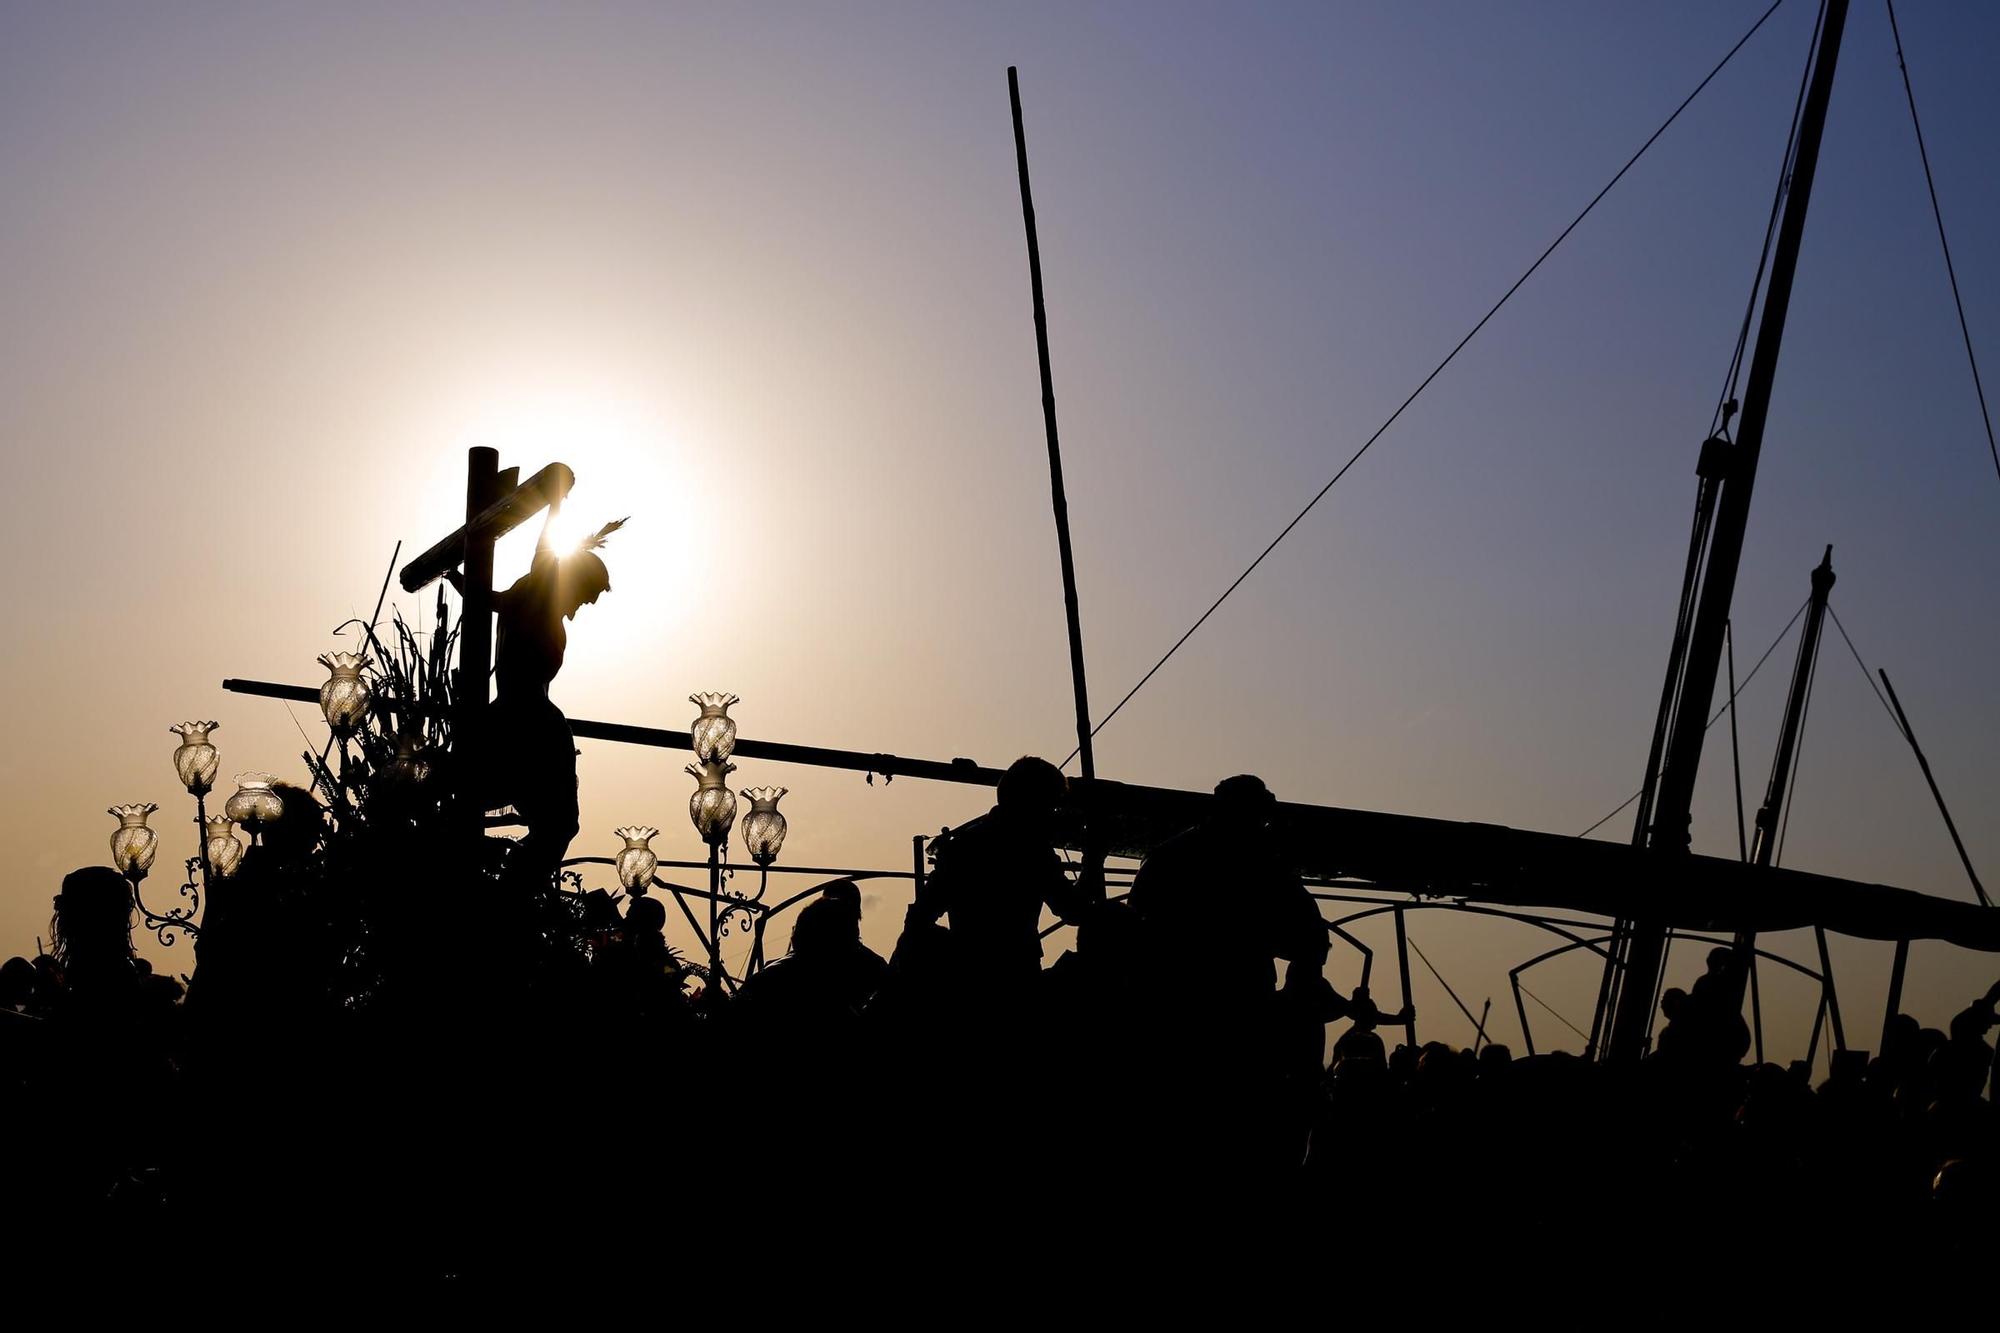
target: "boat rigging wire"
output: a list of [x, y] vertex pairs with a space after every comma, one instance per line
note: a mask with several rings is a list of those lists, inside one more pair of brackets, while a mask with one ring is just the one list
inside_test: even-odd
[[1711, 434], [1726, 433], [1730, 416], [1734, 413], [1744, 354], [1749, 341], [1758, 296], [1763, 284], [1789, 186], [1797, 147], [1798, 130], [1820, 33], [1825, 21], [1825, 5], [1821, 3], [1795, 100], [1794, 111], [1778, 176], [1758, 265], [1749, 294], [1729, 368], [1712, 419]]
[[[1598, 205], [1781, 6], [1784, 0], [1775, 0], [1626, 162], [1403, 401], [1207, 609], [1094, 727], [1089, 735], [1096, 736], [1180, 649], [1388, 430]], [[1080, 745], [1062, 762], [1064, 768], [1080, 753]]]
[[1867, 683], [1900, 735], [1904, 734], [1902, 726], [1889, 702], [1882, 693], [1833, 607], [1829, 601], [1828, 611]]
[[1574, 1033], [1588, 1043], [1590, 1039], [1587, 1034], [1523, 984], [1519, 989], [1529, 998], [1561, 1022]]
[[1913, 753], [1980, 904], [1989, 907], [1992, 903], [1964, 845], [1928, 762], [1907, 720], [1885, 671], [1880, 673], [1883, 686], [1890, 690], [1886, 699], [1875, 683], [1855, 645], [1829, 603], [1827, 608], [1859, 668], [1891, 717], [1892, 722]]
[[1892, 0], [1886, 0], [1891, 29], [1931, 205], [1953, 297], [1960, 329], [1996, 474], [2000, 477], [2000, 445], [1996, 445], [1993, 425], [1988, 407], [1950, 251], [1906, 62]]
[[1484, 1026], [1481, 1020], [1477, 1019], [1413, 939], [1405, 935], [1406, 941], [1473, 1027], [1476, 1039], [1484, 1034]]
[[[1729, 697], [1708, 721], [1705, 729], [1711, 729], [1731, 707], [1736, 699], [1787, 636], [1811, 602], [1809, 597], [1799, 607], [1750, 670], [1732, 690]], [[1643, 795], [1643, 789], [1633, 793], [1615, 808], [1576, 836], [1584, 838], [1622, 812]]]

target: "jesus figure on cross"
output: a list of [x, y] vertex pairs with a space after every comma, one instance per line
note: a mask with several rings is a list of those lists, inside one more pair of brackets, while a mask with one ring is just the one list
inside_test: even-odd
[[511, 857], [520, 884], [543, 884], [553, 876], [578, 828], [576, 752], [567, 720], [548, 695], [550, 684], [563, 665], [567, 644], [566, 621], [611, 588], [608, 569], [597, 551], [626, 520], [609, 523], [569, 553], [558, 555], [549, 540], [549, 526], [558, 506], [550, 505], [529, 571], [507, 589], [493, 593], [493, 609], [497, 616], [494, 662], [495, 695], [486, 737], [506, 736], [508, 743], [481, 757], [491, 766], [483, 784], [489, 806], [513, 805], [528, 830]]

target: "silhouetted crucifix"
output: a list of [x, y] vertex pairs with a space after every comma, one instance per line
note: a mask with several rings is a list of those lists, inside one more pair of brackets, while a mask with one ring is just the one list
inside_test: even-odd
[[560, 462], [548, 464], [525, 483], [519, 482], [519, 468], [500, 469], [497, 450], [482, 446], [468, 449], [465, 523], [404, 567], [399, 578], [404, 591], [413, 593], [458, 569], [462, 608], [460, 671], [453, 722], [455, 748], [466, 754], [478, 753], [492, 667], [493, 562], [495, 546], [501, 537], [566, 497], [575, 482], [572, 470]]

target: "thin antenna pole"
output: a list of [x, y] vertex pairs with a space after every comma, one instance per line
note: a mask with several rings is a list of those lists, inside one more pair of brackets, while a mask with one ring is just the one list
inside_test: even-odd
[[1081, 774], [1086, 779], [1095, 778], [1095, 771], [1077, 592], [1053, 387], [1036, 218], [1032, 198], [1016, 67], [1007, 68], [1019, 182], [1027, 244], [1045, 430], [1049, 459], [1051, 491], [1063, 583]]

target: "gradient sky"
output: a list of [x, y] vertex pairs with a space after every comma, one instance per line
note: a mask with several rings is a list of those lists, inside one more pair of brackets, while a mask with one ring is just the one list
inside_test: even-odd
[[[0, 951], [28, 952], [63, 871], [105, 858], [112, 802], [160, 801], [164, 869], [193, 850], [166, 725], [214, 716], [225, 769], [301, 774], [304, 742], [283, 705], [222, 693], [225, 675], [314, 683], [338, 622], [369, 610], [396, 540], [410, 557], [458, 521], [465, 446], [490, 442], [525, 473], [557, 457], [577, 468], [574, 518], [634, 517], [608, 551], [615, 590], [577, 620], [556, 699], [574, 716], [684, 726], [690, 690], [733, 689], [744, 735], [989, 763], [1070, 749], [1070, 699], [1004, 70], [1021, 66], [1093, 699], [1107, 709], [1395, 405], [1753, 21], [1760, 4], [1265, 6], [59, 5], [0, 0], [0, 427], [11, 740], [0, 818], [14, 878], [0, 898]], [[1578, 832], [1638, 787], [1672, 621], [1697, 457], [1741, 316], [1815, 9], [1791, 0], [1566, 245], [1257, 575], [1099, 738], [1105, 775], [1190, 788], [1256, 770], [1285, 798]], [[1978, 865], [2000, 880], [1996, 587], [2000, 498], [1950, 305], [1884, 11], [1862, 0], [1849, 22], [1735, 606], [1744, 660], [1770, 642], [1833, 542], [1836, 608], [1864, 653], [1893, 674]], [[1785, 863], [1962, 898], [1970, 893], [1912, 759], [1830, 630], [1805, 743]], [[1910, 3], [1903, 31], [1974, 334], [2000, 381], [2000, 8]], [[737, 780], [791, 786], [789, 863], [904, 867], [911, 836], [984, 809], [981, 791], [744, 762]], [[617, 823], [660, 823], [663, 855], [695, 856], [680, 754], [583, 743], [581, 853], [614, 851]], [[1545, 937], [1433, 914], [1411, 932], [1472, 1004], [1495, 997], [1494, 1036], [1519, 1043], [1504, 976]], [[1996, 960], [1919, 946], [1908, 1007], [1937, 1024], [1993, 980]], [[1788, 643], [1743, 698], [1745, 788], [1761, 792], [1791, 656]], [[1834, 956], [1856, 1042], [1874, 1044], [1888, 947], [1839, 943]], [[1734, 853], [1727, 742], [1710, 746], [1696, 817], [1700, 850]], [[1781, 978], [1765, 988], [1776, 1048], [1802, 1047], [1812, 997]], [[1572, 1020], [1587, 1024], [1594, 968], [1577, 959], [1532, 984]], [[1416, 985], [1425, 1036], [1472, 1037], [1426, 973]], [[894, 894], [870, 903], [868, 935], [885, 948], [901, 915]], [[1578, 1043], [1537, 1011], [1542, 1046]]]

